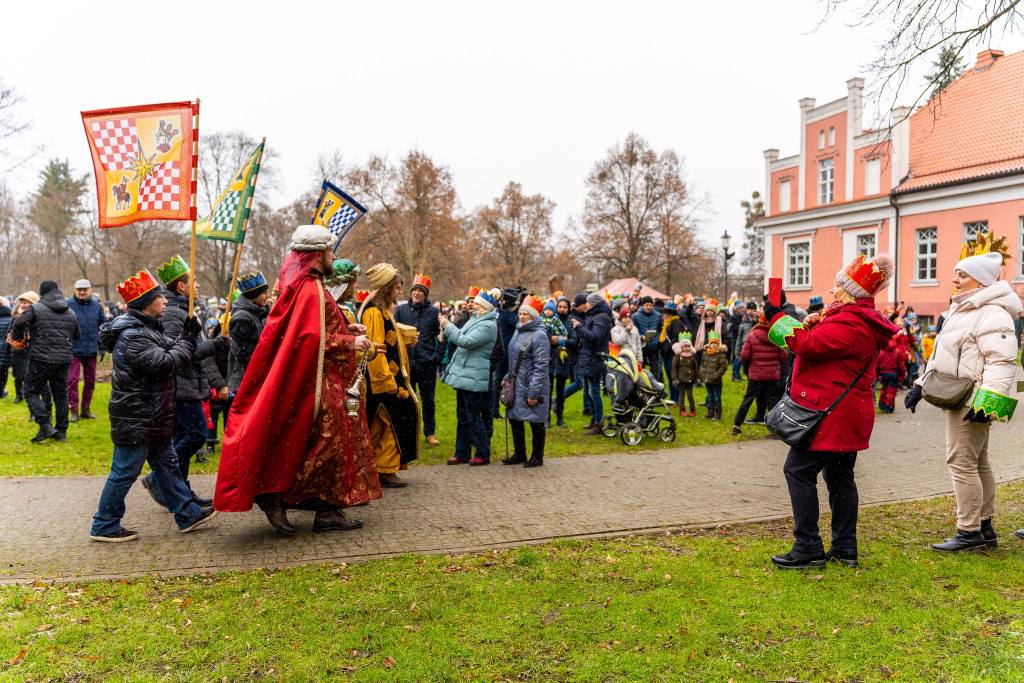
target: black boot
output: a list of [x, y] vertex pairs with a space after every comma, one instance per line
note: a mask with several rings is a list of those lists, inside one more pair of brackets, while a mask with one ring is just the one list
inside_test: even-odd
[[774, 555], [771, 559], [775, 566], [781, 569], [807, 569], [824, 567], [829, 559], [825, 553], [803, 553], [792, 550], [783, 555]]
[[539, 457], [531, 456], [531, 458], [524, 463], [523, 466], [525, 468], [530, 468], [539, 467], [543, 465], [543, 456]]
[[295, 534], [295, 529], [287, 518], [286, 510], [279, 495], [271, 494], [260, 496], [256, 502], [264, 512], [270, 524], [278, 531], [287, 534]]
[[215, 454], [215, 449], [216, 441], [208, 441], [206, 446], [205, 455], [211, 455]]
[[513, 454], [513, 455], [502, 460], [502, 465], [514, 465], [521, 464], [527, 462], [525, 455], [517, 455]]
[[203, 464], [208, 463], [208, 459], [206, 458], [203, 450], [199, 450], [196, 454], [196, 463]]
[[831, 549], [825, 554], [829, 563], [835, 562], [848, 567], [857, 567], [858, 565], [857, 553], [844, 553]]
[[17, 393], [13, 402], [13, 404], [17, 404], [23, 402], [24, 398], [22, 394], [18, 393]]
[[991, 518], [981, 521], [981, 532], [986, 542], [988, 548], [993, 549], [998, 547], [997, 535], [996, 534], [993, 527]]
[[313, 529], [314, 533], [321, 533], [342, 530], [355, 530], [363, 527], [362, 520], [346, 518], [344, 514], [339, 510], [334, 510], [317, 512], [315, 516]]
[[986, 540], [980, 531], [966, 531], [958, 528], [956, 535], [952, 538], [948, 539], [943, 543], [931, 544], [932, 549], [942, 552], [954, 552], [983, 550], [987, 547]]
[[1022, 540], [1024, 540], [1024, 529], [1021, 529], [1014, 532], [1016, 537], [1017, 537]]
[[713, 419], [715, 414], [715, 411], [711, 409], [708, 409], [707, 413], [702, 417], [705, 419]]
[[37, 433], [31, 440], [32, 443], [41, 443], [51, 438], [55, 437], [58, 433], [56, 429], [51, 424], [41, 424]]
[[722, 417], [722, 412], [721, 410], [717, 410], [713, 412], [715, 413], [711, 419], [714, 421], [720, 421]]
[[562, 417], [562, 415], [558, 415], [556, 425], [561, 428], [567, 428], [568, 426], [564, 421]]
[[155, 502], [162, 507], [166, 507], [162, 498], [162, 495], [155, 480], [155, 476], [151, 473], [140, 479], [143, 487]]

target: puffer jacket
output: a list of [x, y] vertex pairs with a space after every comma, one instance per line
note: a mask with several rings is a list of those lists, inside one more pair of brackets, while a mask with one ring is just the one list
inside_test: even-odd
[[575, 369], [577, 375], [594, 380], [603, 380], [605, 373], [605, 364], [601, 354], [607, 354], [611, 340], [612, 314], [610, 307], [606, 302], [602, 302], [587, 311], [585, 322], [576, 328], [576, 332], [580, 339], [579, 353]]
[[781, 374], [781, 365], [788, 355], [784, 350], [778, 347], [770, 341], [768, 336], [769, 328], [766, 323], [756, 325], [746, 339], [740, 355], [742, 363], [747, 367], [747, 375], [749, 380], [760, 381], [779, 381]]
[[[207, 375], [206, 361], [212, 358], [215, 348], [211, 340], [201, 340], [197, 344], [190, 361], [179, 370], [176, 385], [176, 399], [180, 401], [189, 400], [207, 401], [210, 396], [210, 386]], [[188, 314], [188, 297], [170, 291], [165, 288], [164, 295], [168, 300], [161, 322], [166, 336], [175, 341], [181, 336]]]
[[12, 340], [21, 341], [27, 333], [30, 339], [26, 348], [29, 360], [54, 364], [70, 364], [73, 359], [73, 342], [81, 336], [77, 318], [69, 309], [68, 304], [59, 290], [54, 289], [41, 297], [39, 302], [33, 304], [15, 320], [12, 326]]
[[644, 350], [652, 354], [660, 345], [659, 338], [662, 322], [662, 315], [653, 309], [647, 314], [641, 306], [632, 316], [633, 323], [642, 339], [647, 330], [652, 330], [656, 333], [649, 340], [642, 342]]
[[[508, 412], [509, 419], [523, 422], [544, 423], [547, 419], [550, 407], [546, 402], [550, 392], [549, 379], [549, 365], [550, 343], [542, 320], [538, 319], [519, 326], [512, 338], [509, 347], [507, 371], [504, 378], [505, 383], [510, 381], [519, 364], [515, 387], [515, 402]], [[527, 403], [528, 399], [538, 400], [537, 405], [531, 406]], [[522, 348], [522, 361], [518, 360]]]
[[461, 329], [452, 324], [445, 328], [443, 334], [446, 340], [456, 348], [442, 377], [442, 382], [458, 390], [477, 392], [486, 392], [490, 389], [491, 359], [498, 333], [496, 320], [497, 314], [494, 310], [471, 318]]
[[[0, 367], [9, 367], [12, 363], [11, 348], [6, 340], [7, 333], [10, 331], [13, 321], [12, 315], [10, 307], [0, 304]], [[0, 391], [4, 388], [0, 386]]]
[[1001, 280], [988, 287], [983, 288], [962, 302], [952, 304], [945, 317], [942, 330], [935, 340], [934, 352], [917, 384], [922, 384], [925, 374], [932, 370], [947, 374], [971, 378], [977, 387], [1005, 395], [1011, 396], [1016, 367], [1017, 345], [1013, 325], [1022, 312], [1021, 300], [1006, 281]]
[[129, 446], [156, 441], [169, 441], [173, 435], [175, 423], [175, 377], [179, 370], [188, 364], [194, 349], [194, 343], [185, 337], [174, 342], [164, 336], [160, 321], [137, 311], [131, 311], [101, 326], [99, 338], [105, 349], [112, 353], [113, 369], [109, 410], [112, 442], [116, 445]]
[[614, 326], [611, 331], [611, 342], [623, 349], [632, 351], [635, 358], [640, 358], [642, 349], [640, 336], [636, 326], [628, 327], [623, 321], [616, 319]]
[[269, 306], [259, 306], [242, 295], [232, 304], [229, 328], [230, 335], [229, 372], [227, 383], [229, 390], [236, 393], [240, 386], [250, 360], [260, 339], [269, 311]]
[[705, 350], [700, 362], [699, 371], [699, 376], [702, 382], [706, 385], [718, 386], [722, 384], [722, 378], [730, 365], [728, 358], [727, 349], [724, 345], [720, 345], [719, 349], [716, 353], [712, 354]]
[[675, 355], [672, 362], [672, 379], [679, 384], [692, 384], [696, 382], [698, 370], [695, 353], [691, 353], [688, 357], [680, 354]]
[[72, 353], [76, 357], [91, 357], [98, 355], [98, 338], [100, 326], [106, 321], [102, 305], [90, 296], [87, 300], [82, 301], [76, 297], [71, 297], [66, 300], [70, 310], [75, 314], [79, 324], [81, 336], [74, 341]]
[[409, 355], [410, 365], [413, 371], [422, 372], [435, 371], [443, 356], [443, 348], [439, 350], [440, 346], [437, 341], [437, 337], [440, 332], [439, 311], [428, 299], [420, 304], [410, 302], [397, 306], [394, 317], [397, 322], [415, 327], [419, 333], [419, 338], [417, 343], [410, 351]]

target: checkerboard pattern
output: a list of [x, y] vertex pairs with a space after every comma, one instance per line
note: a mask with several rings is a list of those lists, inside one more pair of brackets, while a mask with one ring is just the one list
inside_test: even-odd
[[156, 167], [151, 175], [147, 176], [142, 185], [138, 205], [139, 211], [152, 210], [168, 210], [175, 211], [180, 210], [180, 181], [181, 175], [180, 162], [166, 162]]
[[223, 231], [230, 232], [234, 230], [234, 225], [235, 221], [241, 201], [242, 191], [230, 191], [225, 194], [219, 203], [209, 223], [208, 229], [214, 231]]
[[136, 141], [137, 133], [135, 125], [128, 119], [122, 119], [99, 122], [92, 122], [90, 131], [98, 152], [100, 162], [106, 170], [123, 170], [130, 165], [129, 157], [137, 155]]
[[326, 226], [333, 235], [340, 235], [343, 229], [359, 217], [362, 214], [347, 204], [342, 204], [336, 212], [330, 218]]

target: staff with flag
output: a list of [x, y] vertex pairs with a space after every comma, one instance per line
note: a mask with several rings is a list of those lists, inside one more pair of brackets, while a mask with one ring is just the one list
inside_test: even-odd
[[335, 238], [334, 251], [337, 252], [337, 247], [352, 228], [366, 214], [366, 209], [354, 199], [325, 179], [322, 186], [311, 224], [326, 227]]

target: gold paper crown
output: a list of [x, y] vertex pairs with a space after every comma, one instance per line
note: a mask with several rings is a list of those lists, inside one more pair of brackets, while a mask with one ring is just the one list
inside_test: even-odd
[[153, 289], [159, 286], [152, 276], [146, 269], [141, 269], [139, 273], [116, 285], [118, 292], [127, 304], [134, 301]]

